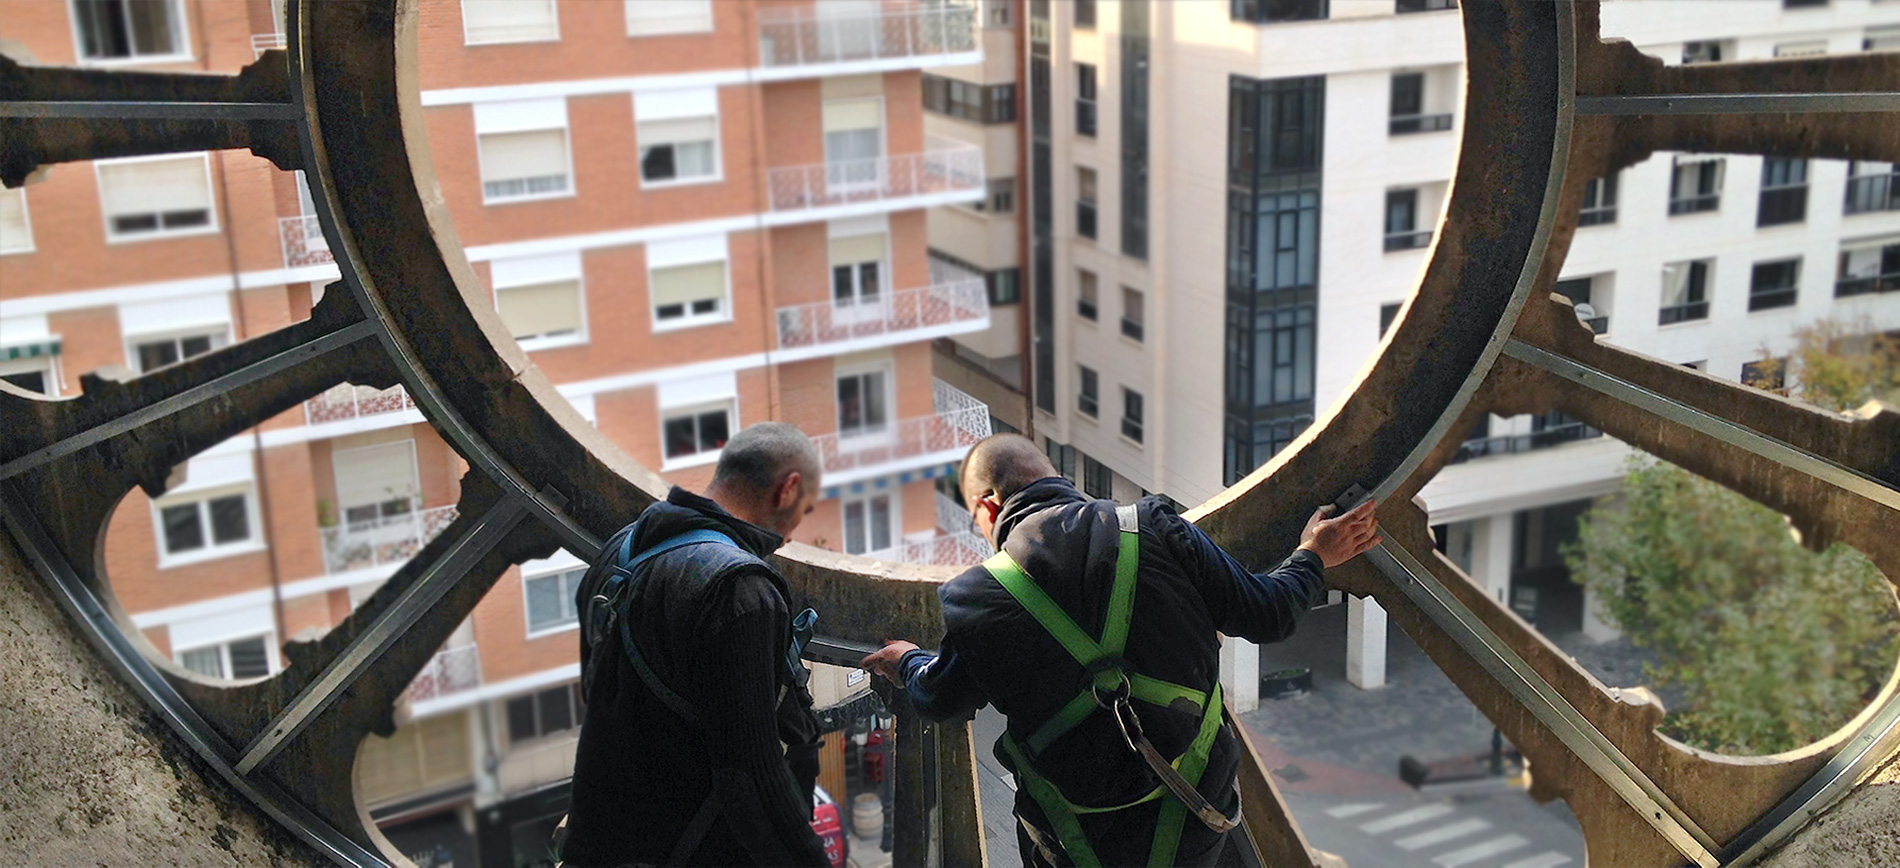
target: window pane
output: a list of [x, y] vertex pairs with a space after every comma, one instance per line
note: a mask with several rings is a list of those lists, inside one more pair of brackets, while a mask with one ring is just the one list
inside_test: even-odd
[[176, 362], [179, 358], [177, 342], [170, 340], [141, 344], [137, 348], [141, 372], [148, 372]]
[[722, 449], [729, 437], [729, 423], [726, 411], [720, 410], [701, 414], [698, 418], [699, 437], [698, 447], [701, 452]]
[[560, 625], [566, 619], [561, 600], [563, 588], [560, 575], [537, 577], [526, 581], [527, 618], [529, 631], [539, 631]]
[[891, 498], [887, 495], [881, 495], [869, 501], [870, 512], [869, 517], [872, 550], [882, 550], [890, 547], [892, 543]]
[[267, 645], [263, 636], [231, 642], [229, 648], [233, 678], [244, 678], [261, 677], [270, 674]]
[[571, 728], [573, 724], [572, 705], [570, 697], [571, 687], [565, 686], [543, 691], [537, 696], [541, 734], [550, 734]]
[[194, 503], [166, 507], [161, 510], [161, 518], [167, 552], [174, 554], [196, 550], [204, 547], [205, 543], [199, 505]]
[[663, 422], [666, 457], [675, 458], [693, 454], [696, 450], [697, 437], [695, 431], [695, 421], [692, 416], [668, 419]]
[[178, 655], [178, 662], [187, 670], [213, 678], [224, 678], [221, 650], [219, 646], [183, 651]]
[[843, 504], [843, 509], [845, 536], [845, 546], [847, 553], [861, 554], [867, 551], [865, 522], [866, 518], [866, 507], [864, 501], [851, 501]]
[[860, 398], [862, 386], [859, 377], [847, 377], [837, 380], [837, 400], [839, 412], [839, 425], [841, 430], [853, 434], [864, 425], [863, 408]]
[[674, 146], [669, 144], [653, 146], [642, 149], [641, 162], [642, 179], [650, 181], [667, 180], [677, 177]]
[[874, 372], [863, 375], [864, 425], [873, 430], [882, 430], [887, 421], [886, 410], [885, 377], [882, 372]]
[[214, 543], [227, 544], [245, 541], [250, 538], [248, 523], [247, 497], [242, 494], [212, 499], [209, 503]]
[[509, 738], [512, 743], [534, 738], [537, 734], [535, 709], [533, 695], [509, 700], [507, 704], [507, 711]]
[[125, 0], [128, 8], [133, 45], [138, 54], [170, 54], [177, 51], [170, 14], [171, 0]]

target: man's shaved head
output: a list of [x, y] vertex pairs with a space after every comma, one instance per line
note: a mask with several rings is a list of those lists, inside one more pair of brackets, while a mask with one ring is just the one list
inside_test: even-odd
[[1041, 479], [1058, 475], [1053, 465], [1042, 451], [1029, 439], [1019, 434], [1005, 433], [986, 437], [973, 446], [962, 465], [961, 484], [966, 498], [989, 496], [999, 503], [1031, 483]]
[[797, 427], [781, 422], [761, 422], [747, 427], [731, 437], [722, 449], [712, 483], [714, 487], [758, 494], [768, 492], [792, 472], [801, 472], [808, 483], [816, 484], [821, 466], [819, 455], [810, 440]]

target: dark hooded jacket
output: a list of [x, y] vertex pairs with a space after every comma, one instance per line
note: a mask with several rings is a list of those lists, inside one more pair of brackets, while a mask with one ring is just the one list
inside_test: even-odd
[[[1264, 643], [1285, 639], [1324, 589], [1321, 561], [1310, 552], [1298, 551], [1271, 571], [1253, 574], [1157, 497], [1138, 501], [1139, 575], [1124, 658], [1134, 671], [1198, 690], [1211, 690], [1219, 677], [1220, 633]], [[1084, 687], [1082, 667], [981, 565], [966, 571], [939, 589], [946, 631], [939, 654], [913, 650], [902, 661], [908, 694], [923, 715], [940, 719], [968, 716], [988, 702], [1008, 717], [1008, 731], [1021, 742]], [[1100, 637], [1114, 577], [1119, 532], [1114, 502], [1087, 498], [1065, 479], [1053, 476], [1033, 483], [1007, 498], [998, 516], [997, 533], [1003, 548], [1087, 634]], [[1160, 783], [1138, 755], [1129, 750], [1108, 714], [1097, 713], [1054, 741], [1036, 759], [1036, 767], [1076, 804], [1104, 806], [1132, 802]], [[1082, 815], [1082, 827], [1105, 865], [1146, 864], [1160, 799], [1122, 811]], [[1135, 702], [1145, 733], [1164, 757], [1183, 754], [1199, 729], [1200, 714]], [[1219, 809], [1232, 809], [1239, 745], [1229, 726], [1223, 724], [1198, 789]], [[1221, 839], [1191, 818], [1184, 824], [1177, 864], [1209, 864]], [[1016, 811], [1055, 841], [1054, 830], [1026, 788], [1018, 787]], [[1012, 764], [999, 746], [995, 752], [1006, 766]]]
[[[815, 776], [816, 725], [808, 692], [789, 682], [784, 661], [791, 626], [785, 581], [762, 562], [722, 546], [696, 544], [666, 552], [644, 565], [625, 607], [637, 647], [662, 682], [700, 712], [704, 724], [693, 725], [670, 709], [643, 684], [614, 635], [592, 647], [583, 617], [582, 670], [588, 674], [593, 653], [606, 654], [583, 683], [585, 707], [575, 766], [568, 836], [562, 854], [570, 866], [617, 866], [626, 863], [664, 864], [713, 787], [715, 775], [727, 781], [721, 810], [687, 863], [698, 865], [828, 865], [821, 843], [811, 828], [811, 778]], [[712, 501], [676, 487], [605, 544], [603, 557], [586, 574], [576, 595], [579, 612], [604, 584], [625, 535], [631, 534], [634, 554], [689, 530], [720, 530], [759, 560], [783, 545], [783, 537], [730, 515]], [[780, 739], [806, 750], [811, 767], [795, 777]]]

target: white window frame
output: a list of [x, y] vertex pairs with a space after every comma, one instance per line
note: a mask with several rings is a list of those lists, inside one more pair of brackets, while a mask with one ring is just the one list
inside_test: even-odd
[[[554, 558], [532, 565], [524, 564], [522, 569], [523, 621], [526, 638], [530, 640], [552, 635], [579, 630], [579, 612], [577, 608], [573, 620], [538, 629], [533, 626], [530, 598], [528, 587], [531, 582], [554, 579], [574, 572], [583, 576], [588, 567], [587, 563], [561, 550]], [[574, 583], [580, 582], [578, 576]]]
[[[890, 169], [890, 119], [886, 96], [880, 95], [842, 96], [821, 100], [821, 151], [826, 169], [826, 189], [838, 192], [846, 192], [880, 188], [887, 182]], [[834, 161], [829, 151], [829, 136], [832, 132], [825, 129], [822, 121], [824, 105], [836, 102], [872, 102], [877, 104], [879, 122], [875, 128], [866, 127], [850, 130], [856, 132], [876, 129], [877, 152], [874, 156]], [[844, 168], [854, 162], [869, 160], [873, 165], [868, 177], [857, 177]]]
[[[647, 307], [654, 334], [730, 322], [733, 318], [732, 270], [727, 235], [659, 242], [649, 242], [646, 246], [646, 283], [648, 299]], [[723, 266], [724, 291], [718, 311], [711, 314], [693, 314], [689, 308], [680, 318], [662, 319], [652, 298], [654, 272], [679, 267], [710, 264], [716, 261]]]
[[[833, 372], [831, 393], [834, 402], [833, 417], [840, 443], [848, 443], [855, 447], [877, 445], [895, 440], [901, 420], [898, 414], [895, 365], [892, 359], [884, 358], [859, 363], [836, 365]], [[842, 407], [837, 401], [837, 383], [842, 379], [861, 376], [873, 373], [882, 373], [884, 382], [884, 404], [886, 415], [883, 430], [847, 434], [843, 428]]]
[[[887, 488], [839, 498], [840, 536], [838, 542], [839, 550], [849, 554], [870, 555], [900, 548], [905, 540], [903, 532], [901, 489]], [[870, 523], [871, 510], [870, 503], [879, 496], [889, 500], [890, 526], [888, 530], [890, 545], [883, 549], [869, 548], [873, 538]], [[848, 550], [849, 528], [847, 510], [854, 503], [864, 504], [865, 538], [867, 547], [864, 552], [853, 553]]]
[[588, 300], [584, 263], [580, 253], [576, 251], [537, 257], [527, 257], [517, 260], [496, 259], [490, 261], [491, 293], [499, 318], [500, 295], [506, 290], [540, 286], [571, 281], [575, 282], [578, 296], [578, 320], [576, 330], [571, 334], [515, 338], [525, 352], [588, 344], [590, 337]]
[[[231, 674], [232, 668], [230, 645], [236, 642], [257, 639], [263, 639], [268, 671], [264, 677], [269, 677], [281, 671], [280, 651], [274, 629], [261, 633], [238, 636], [182, 647], [173, 647], [172, 661], [185, 671], [204, 677], [215, 677], [221, 680], [239, 680]], [[206, 676], [186, 667], [183, 658], [186, 653], [203, 650], [208, 648], [217, 648], [219, 652], [221, 674], [217, 676]]]
[[43, 374], [47, 389], [43, 394], [47, 397], [58, 397], [60, 393], [60, 372], [57, 355], [40, 355], [0, 361], [0, 376], [9, 376], [18, 374], [39, 372]]
[[20, 206], [22, 221], [25, 231], [25, 246], [12, 248], [0, 247], [0, 256], [32, 253], [37, 251], [32, 225], [32, 221], [26, 194], [26, 188], [24, 186], [13, 189], [0, 189], [0, 196], [12, 195], [17, 197]]
[[133, 55], [121, 58], [90, 58], [86, 56], [84, 42], [81, 33], [77, 4], [71, 0], [67, 0], [69, 19], [72, 23], [72, 32], [75, 54], [79, 65], [89, 67], [118, 67], [194, 61], [190, 23], [183, 0], [168, 0], [174, 23], [174, 50], [171, 54]]
[[205, 175], [208, 220], [205, 225], [172, 230], [161, 227], [154, 230], [129, 233], [116, 232], [112, 225], [113, 215], [109, 212], [106, 202], [106, 189], [100, 169], [107, 166], [189, 159], [193, 154], [166, 154], [97, 160], [93, 162], [96, 189], [99, 200], [107, 245], [115, 245], [219, 233], [220, 229], [220, 215], [218, 211], [216, 191], [209, 167], [209, 152], [198, 152], [195, 156], [202, 161]]
[[699, 403], [661, 408], [659, 416], [661, 467], [663, 473], [717, 462], [723, 452], [723, 447], [674, 457], [668, 455], [666, 436], [666, 426], [669, 421], [688, 416], [696, 417], [720, 409], [726, 410], [729, 437], [740, 431], [738, 402], [736, 397], [725, 397]]
[[545, 0], [551, 15], [555, 35], [548, 37], [479, 40], [473, 39], [468, 32], [467, 0], [460, 0], [461, 14], [464, 31], [464, 46], [471, 46], [557, 42], [561, 41], [561, 27], [558, 9], [560, 5], [554, 0]]
[[[143, 369], [138, 350], [141, 345], [160, 342], [180, 342], [187, 338], [200, 337], [210, 337], [212, 346], [202, 356], [231, 345], [231, 325], [227, 323], [208, 323], [202, 326], [188, 327], [154, 332], [129, 334], [125, 336], [126, 359], [128, 368], [142, 375], [163, 368]], [[181, 345], [179, 360], [163, 367], [182, 363], [197, 356], [185, 356]]]
[[[560, 122], [555, 124], [544, 121], [536, 123], [507, 123], [498, 128], [483, 129], [484, 108], [499, 109], [500, 105], [477, 103], [474, 108], [478, 178], [484, 206], [551, 200], [577, 197], [577, 183], [573, 153], [572, 131], [565, 96], [546, 100], [527, 100], [515, 101], [521, 103], [549, 103], [542, 108], [553, 114], [551, 103], [559, 103]], [[559, 130], [562, 136], [565, 161], [565, 189], [556, 191], [497, 197], [491, 196], [488, 191], [489, 180], [483, 154], [483, 136], [547, 131]]]
[[[255, 477], [241, 481], [166, 495], [149, 501], [155, 537], [154, 542], [160, 569], [167, 569], [265, 550], [267, 546], [263, 536]], [[197, 505], [204, 538], [204, 546], [185, 552], [173, 553], [168, 550], [163, 515], [164, 508], [186, 505], [186, 502]], [[209, 510], [209, 500], [227, 497], [237, 492], [245, 498], [247, 529], [247, 538], [222, 544], [215, 541]]]
[[[415, 474], [409, 481], [413, 494], [409, 497], [410, 503], [408, 515], [415, 517], [420, 528], [420, 514], [424, 508], [424, 501], [419, 456], [414, 438], [404, 440], [396, 440], [343, 449], [333, 449], [331, 453], [332, 479], [338, 498], [335, 507], [339, 528], [348, 528], [352, 523], [347, 516], [348, 509], [365, 506], [380, 506], [400, 498], [390, 497], [380, 501], [363, 504], [343, 504], [340, 499], [344, 480], [344, 468], [356, 463], [347, 457], [354, 453], [387, 448], [399, 444], [406, 444], [409, 448], [409, 462]], [[391, 516], [379, 515], [377, 519], [385, 519]]]
[[[652, 92], [633, 93], [635, 126], [635, 167], [642, 189], [662, 189], [723, 183], [725, 179], [723, 159], [723, 129], [716, 86], [674, 93]], [[644, 160], [642, 152], [647, 146], [638, 141], [638, 128], [641, 123], [674, 120], [694, 120], [708, 118], [713, 121], [712, 158], [713, 171], [709, 174], [650, 181], [644, 177], [641, 166]], [[712, 106], [710, 112], [690, 107], [694, 103], [708, 103]]]
[[711, 0], [705, 0], [702, 4], [705, 9], [705, 23], [703, 27], [696, 26], [683, 29], [638, 33], [634, 32], [634, 17], [631, 11], [640, 0], [625, 0], [623, 7], [626, 27], [626, 37], [631, 38], [642, 38], [688, 34], [713, 33], [716, 26]]

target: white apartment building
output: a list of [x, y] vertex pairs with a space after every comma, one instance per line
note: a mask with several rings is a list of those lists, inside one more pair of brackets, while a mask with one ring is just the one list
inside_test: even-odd
[[[1459, 150], [1463, 35], [1452, 0], [1220, 0], [1216, 2], [1030, 2], [1028, 8], [1031, 245], [1032, 389], [1035, 428], [1062, 470], [1099, 493], [1125, 500], [1147, 490], [1198, 503], [1266, 461], [1347, 389], [1423, 270]], [[1900, 214], [1891, 165], [1665, 153], [1594, 184], [1561, 284], [1608, 342], [1740, 380], [1748, 363], [1791, 350], [1796, 329], [1826, 318], [1881, 332], [1900, 327]], [[1630, 449], [1560, 416], [1492, 419], [1423, 494], [1443, 546], [1479, 582], [1547, 632], [1608, 636], [1564, 571], [1556, 551], [1589, 499], [1615, 490]], [[1700, 4], [1621, 2], [1602, 5], [1603, 32], [1674, 64], [1900, 48], [1900, 4], [1850, 0], [1754, 0], [1723, 4], [1719, 17]], [[1349, 680], [1367, 689], [1384, 684], [1385, 614], [1371, 601], [1352, 601], [1345, 644]], [[1258, 653], [1236, 640], [1222, 669], [1229, 693], [1243, 710], [1257, 703]]]

